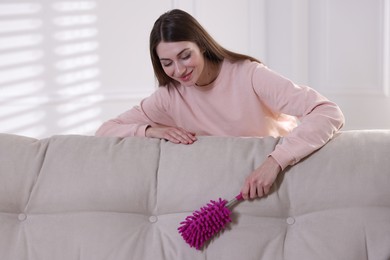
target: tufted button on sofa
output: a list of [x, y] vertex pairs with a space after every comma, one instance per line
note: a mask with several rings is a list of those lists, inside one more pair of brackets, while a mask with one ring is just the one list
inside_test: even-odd
[[108, 138], [76, 135], [56, 136], [40, 140], [16, 135], [0, 134], [0, 260], [80, 260], [135, 259], [228, 260], [233, 259], [298, 260], [345, 259], [356, 260], [385, 260], [390, 258], [390, 130], [350, 131], [340, 132], [324, 147], [279, 175], [268, 197], [240, 202], [232, 208], [232, 221], [226, 229], [208, 242], [202, 250], [197, 250], [186, 244], [177, 231], [180, 222], [209, 201], [221, 198], [228, 200], [237, 195], [246, 176], [261, 163], [282, 139], [278, 138], [202, 137], [192, 145], [176, 145], [162, 140], [142, 138]]

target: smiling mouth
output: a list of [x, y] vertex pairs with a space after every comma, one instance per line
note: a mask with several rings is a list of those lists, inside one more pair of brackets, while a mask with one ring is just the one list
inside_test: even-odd
[[187, 74], [179, 78], [183, 81], [188, 81], [189, 80], [191, 76], [193, 71], [192, 71]]

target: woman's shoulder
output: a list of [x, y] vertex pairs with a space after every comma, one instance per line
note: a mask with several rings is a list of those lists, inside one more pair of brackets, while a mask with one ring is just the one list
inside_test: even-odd
[[145, 105], [154, 106], [152, 107], [157, 107], [164, 110], [168, 109], [171, 105], [173, 103], [172, 100], [177, 98], [177, 90], [175, 86], [167, 85], [163, 85], [165, 86], [159, 86], [147, 97], [142, 100], [142, 103]]
[[263, 64], [256, 61], [252, 61], [248, 59], [244, 59], [246, 60], [233, 61], [227, 60], [224, 61], [225, 72], [229, 75], [242, 75], [246, 77], [251, 77], [257, 70], [265, 67]]
[[160, 86], [158, 87], [153, 94], [154, 97], [161, 100], [166, 100], [168, 101], [176, 98], [182, 94], [179, 93], [183, 92], [184, 87], [180, 84], [176, 84], [170, 83], [171, 84]]
[[228, 69], [236, 69], [251, 70], [253, 69], [265, 67], [264, 64], [260, 63], [256, 61], [252, 61], [248, 59], [244, 59], [246, 60], [240, 60], [236, 61], [226, 60], [224, 62], [224, 66]]

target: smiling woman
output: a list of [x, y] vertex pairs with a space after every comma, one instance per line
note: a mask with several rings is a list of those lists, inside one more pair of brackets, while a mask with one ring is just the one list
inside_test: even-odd
[[[193, 17], [182, 10], [175, 9], [161, 15], [155, 22], [150, 34], [150, 53], [155, 75], [160, 86], [158, 90], [149, 97], [143, 100], [140, 105], [103, 124], [95, 134], [102, 136], [143, 136], [164, 139], [177, 144], [191, 144], [197, 141], [197, 136], [202, 135], [227, 136], [285, 136], [283, 140], [259, 167], [248, 176], [240, 191], [245, 199], [266, 196], [278, 174], [288, 166], [296, 164], [300, 160], [326, 144], [341, 127], [344, 122], [344, 117], [338, 106], [307, 86], [300, 86], [271, 70], [255, 58], [227, 50], [217, 43]], [[297, 126], [297, 118], [302, 122]]]

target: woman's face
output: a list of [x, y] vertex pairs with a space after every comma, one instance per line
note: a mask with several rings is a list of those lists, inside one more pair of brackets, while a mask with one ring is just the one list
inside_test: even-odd
[[204, 57], [199, 48], [195, 43], [188, 41], [183, 41], [179, 42], [160, 42], [157, 46], [156, 51], [159, 58], [162, 66], [166, 74], [173, 79], [179, 82], [185, 86], [193, 86], [199, 79], [203, 71], [205, 63]]

